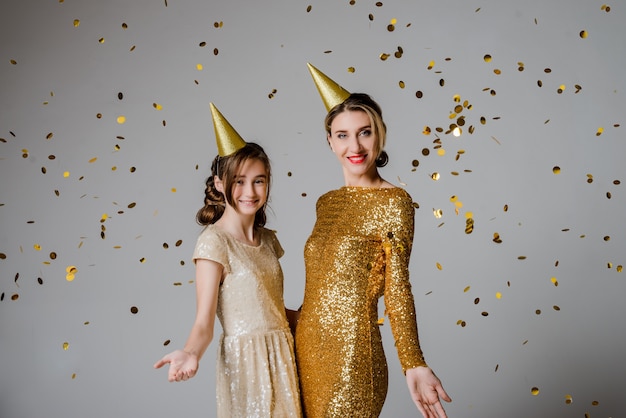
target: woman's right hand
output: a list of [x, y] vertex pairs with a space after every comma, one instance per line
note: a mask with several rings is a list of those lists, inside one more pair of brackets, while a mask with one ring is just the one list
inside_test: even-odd
[[194, 377], [198, 370], [199, 364], [197, 356], [182, 350], [176, 350], [166, 355], [156, 363], [154, 364], [154, 368], [160, 368], [169, 362], [168, 381], [173, 382], [184, 381]]

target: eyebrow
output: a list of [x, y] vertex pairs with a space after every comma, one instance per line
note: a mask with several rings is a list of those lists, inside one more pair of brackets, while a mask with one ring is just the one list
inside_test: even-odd
[[[357, 131], [361, 131], [365, 129], [372, 129], [371, 126], [371, 124], [367, 124], [369, 125], [366, 125], [357, 129]], [[340, 133], [347, 132], [347, 129], [339, 129], [334, 131], [336, 133]]]
[[[267, 174], [261, 174], [253, 177], [254, 178], [262, 178], [266, 179], [268, 177]], [[244, 174], [238, 174], [234, 176], [236, 177], [234, 178], [244, 178], [248, 177]]]

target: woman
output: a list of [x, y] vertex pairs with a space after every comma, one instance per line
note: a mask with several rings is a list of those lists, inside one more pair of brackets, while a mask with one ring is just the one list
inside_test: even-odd
[[305, 247], [306, 281], [304, 300], [296, 333], [296, 354], [305, 416], [309, 418], [324, 417], [377, 417], [380, 413], [387, 393], [387, 367], [378, 324], [378, 299], [383, 296], [401, 364], [414, 402], [424, 417], [447, 417], [439, 399], [450, 400], [439, 380], [425, 362], [419, 345], [413, 296], [410, 287], [408, 268], [413, 236], [414, 209], [411, 195], [381, 178], [377, 168], [386, 164], [388, 157], [384, 149], [386, 129], [380, 107], [366, 94], [350, 94], [309, 64], [309, 68], [329, 113], [325, 121], [328, 144], [342, 166], [345, 186], [322, 195], [317, 203], [317, 221]]

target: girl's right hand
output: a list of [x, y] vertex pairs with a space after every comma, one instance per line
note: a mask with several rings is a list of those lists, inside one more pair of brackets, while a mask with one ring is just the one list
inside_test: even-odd
[[154, 368], [160, 368], [169, 362], [168, 381], [173, 382], [185, 381], [195, 376], [199, 365], [198, 358], [194, 355], [182, 350], [176, 350], [166, 355], [156, 363], [154, 364]]

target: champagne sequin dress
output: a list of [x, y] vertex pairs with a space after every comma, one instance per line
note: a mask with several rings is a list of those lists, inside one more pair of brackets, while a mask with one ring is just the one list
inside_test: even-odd
[[296, 333], [296, 354], [305, 416], [309, 418], [328, 417], [379, 417], [387, 392], [387, 366], [378, 323], [378, 299], [383, 295], [387, 314], [403, 371], [425, 364], [418, 340], [414, 302], [410, 284], [408, 268], [414, 229], [414, 209], [412, 199], [407, 192], [399, 188], [377, 188], [344, 187], [324, 194], [317, 202], [317, 221], [305, 247], [306, 282], [304, 300]]
[[260, 229], [260, 245], [252, 246], [241, 242], [215, 225], [208, 225], [198, 238], [193, 258], [216, 261], [224, 267], [226, 275], [219, 289], [217, 315], [223, 329], [219, 342], [216, 372], [217, 416], [223, 418], [278, 417], [302, 417], [292, 335], [286, 318], [283, 295], [283, 275], [278, 259], [284, 252], [274, 233], [266, 228]]

